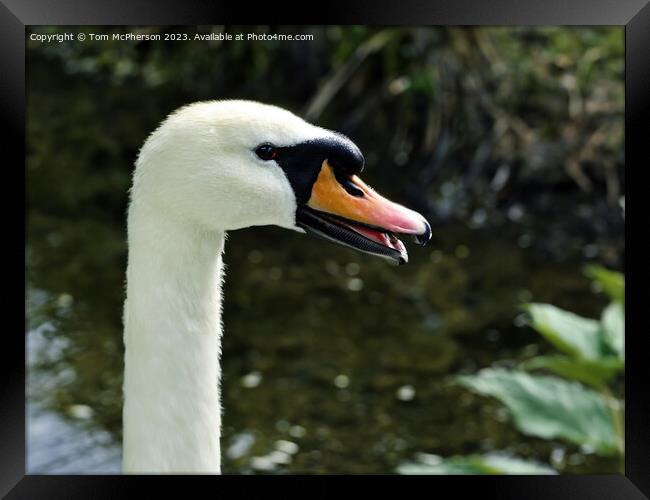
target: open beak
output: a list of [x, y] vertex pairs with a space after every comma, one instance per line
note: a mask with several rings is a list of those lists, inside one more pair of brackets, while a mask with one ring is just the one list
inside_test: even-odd
[[393, 260], [400, 264], [408, 263], [408, 254], [403, 243], [397, 238], [396, 234], [405, 234], [412, 235], [417, 243], [424, 245], [431, 239], [431, 229], [429, 223], [418, 213], [384, 198], [363, 182], [358, 176], [338, 174], [326, 159], [311, 190], [311, 195], [306, 204], [300, 205], [297, 211], [297, 224], [304, 229], [325, 238], [361, 251]]

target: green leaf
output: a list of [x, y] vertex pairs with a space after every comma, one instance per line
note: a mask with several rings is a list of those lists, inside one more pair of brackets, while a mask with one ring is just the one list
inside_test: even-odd
[[520, 365], [523, 369], [528, 370], [547, 369], [566, 378], [580, 381], [599, 389], [605, 386], [606, 383], [623, 369], [624, 365], [621, 360], [613, 356], [602, 358], [598, 361], [593, 361], [582, 359], [571, 358], [561, 355], [555, 355], [551, 356], [539, 356], [526, 361]]
[[603, 339], [607, 346], [622, 360], [624, 360], [624, 333], [625, 327], [624, 314], [624, 310], [621, 304], [613, 302], [604, 310], [601, 319], [603, 330]]
[[621, 304], [624, 304], [625, 296], [625, 291], [624, 278], [623, 274], [609, 270], [601, 266], [592, 265], [585, 268], [585, 274], [600, 284], [604, 291], [609, 295], [611, 299]]
[[542, 475], [557, 474], [555, 470], [548, 466], [537, 462], [495, 453], [495, 454], [460, 456], [443, 459], [433, 463], [412, 462], [401, 464], [396, 471], [401, 474], [408, 474], [412, 475], [421, 474], [526, 474]]
[[540, 333], [556, 347], [567, 354], [593, 360], [599, 360], [602, 356], [602, 343], [600, 331], [600, 325], [598, 321], [582, 317], [549, 304], [532, 303], [524, 306], [532, 318], [532, 327]]
[[476, 375], [460, 376], [455, 377], [459, 383], [481, 394], [492, 396], [500, 400], [510, 410], [516, 426], [522, 433], [547, 439], [560, 438], [590, 448], [603, 455], [616, 455], [618, 442], [612, 416], [613, 409], [601, 395], [574, 382], [570, 382], [554, 377], [530, 375], [524, 372], [495, 369], [484, 369]]

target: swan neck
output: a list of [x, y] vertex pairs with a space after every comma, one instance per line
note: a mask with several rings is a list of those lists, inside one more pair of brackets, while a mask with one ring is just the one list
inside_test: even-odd
[[125, 362], [123, 432], [124, 447], [123, 468], [128, 473], [220, 473], [220, 365], [222, 252], [226, 233], [219, 231], [208, 231], [174, 220], [135, 200], [129, 209], [128, 226], [129, 251], [127, 271], [127, 295], [124, 312]]

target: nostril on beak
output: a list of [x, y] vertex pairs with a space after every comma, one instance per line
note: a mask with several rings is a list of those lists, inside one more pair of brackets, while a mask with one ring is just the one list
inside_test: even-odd
[[363, 197], [364, 195], [363, 191], [356, 186], [355, 185], [350, 178], [345, 175], [343, 175], [337, 171], [335, 171], [335, 178], [344, 189], [351, 195], [357, 197]]
[[418, 244], [423, 246], [425, 245], [430, 241], [432, 234], [431, 228], [429, 224], [426, 220], [424, 220], [425, 226], [425, 232], [414, 236], [414, 241]]

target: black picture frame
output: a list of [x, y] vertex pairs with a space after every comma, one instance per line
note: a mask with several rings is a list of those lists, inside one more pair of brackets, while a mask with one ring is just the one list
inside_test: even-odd
[[[25, 29], [31, 25], [179, 25], [210, 24], [320, 24], [419, 25], [624, 25], [626, 46], [625, 63], [625, 151], [627, 171], [632, 173], [633, 182], [628, 182], [626, 240], [631, 235], [630, 224], [643, 224], [638, 193], [644, 184], [636, 179], [648, 164], [648, 154], [644, 152], [650, 97], [650, 6], [647, 0], [493, 0], [418, 1], [414, 0], [361, 2], [340, 0], [297, 7], [295, 3], [254, 7], [249, 3], [199, 0], [173, 1], [120, 0], [114, 3], [95, 0], [0, 0], [0, 111], [4, 131], [1, 150], [12, 159], [2, 163], [5, 177], [3, 222], [14, 224], [14, 234], [5, 233], [4, 251], [8, 262], [17, 252], [17, 234], [25, 230], [25, 216], [19, 213], [19, 205], [24, 203], [24, 183], [25, 139]], [[650, 497], [650, 392], [643, 386], [650, 377], [642, 343], [647, 333], [642, 325], [634, 326], [641, 312], [641, 297], [637, 292], [643, 282], [640, 259], [644, 250], [643, 237], [633, 245], [626, 244], [626, 282], [633, 292], [626, 294], [626, 363], [626, 440], [625, 475], [577, 476], [438, 476], [427, 477], [377, 476], [382, 488], [417, 487], [401, 481], [415, 481], [431, 495], [443, 488], [462, 498], [473, 494], [479, 497], [512, 499], [638, 499]], [[239, 481], [226, 476], [198, 478], [177, 476], [168, 478], [121, 476], [48, 476], [26, 475], [25, 444], [25, 339], [12, 322], [5, 330], [0, 382], [0, 493], [8, 498], [77, 498], [118, 497], [137, 486], [169, 488], [173, 483], [189, 489], [197, 479], [210, 489], [209, 481]], [[18, 318], [17, 294], [7, 280], [5, 306], [8, 318]], [[5, 278], [21, 279], [19, 266], [5, 265]], [[293, 478], [306, 487], [311, 478]], [[329, 476], [324, 480], [338, 482], [348, 479]], [[637, 260], [629, 273], [631, 259]], [[339, 492], [340, 484], [329, 490]], [[8, 171], [16, 177], [7, 180]]]

